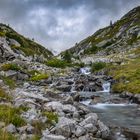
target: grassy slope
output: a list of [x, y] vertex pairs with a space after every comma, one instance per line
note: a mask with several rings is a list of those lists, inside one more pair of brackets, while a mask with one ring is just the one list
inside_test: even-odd
[[113, 91], [116, 92], [121, 93], [119, 92], [127, 91], [133, 93], [140, 93], [140, 48], [139, 46], [136, 50], [131, 52], [132, 53], [136, 53], [134, 54], [138, 57], [131, 59], [130, 59], [124, 62], [126, 63], [122, 65], [111, 65], [107, 68], [108, 72], [108, 74], [113, 76], [116, 81], [116, 82], [113, 86]]
[[3, 24], [0, 24], [1, 27], [4, 27], [4, 30], [0, 28], [0, 36], [7, 37], [7, 39], [10, 38], [15, 40], [21, 44], [21, 46], [20, 47], [16, 46], [12, 46], [10, 47], [14, 50], [15, 49], [23, 51], [27, 56], [35, 54], [39, 55], [43, 54], [45, 58], [47, 58], [53, 56], [52, 52], [48, 50], [42, 46], [32, 40], [29, 39], [19, 34], [11, 28], [10, 27]]

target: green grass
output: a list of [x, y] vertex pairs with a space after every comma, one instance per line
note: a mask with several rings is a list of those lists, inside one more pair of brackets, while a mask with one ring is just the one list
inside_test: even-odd
[[51, 67], [61, 68], [65, 68], [68, 64], [68, 63], [62, 60], [57, 59], [53, 58], [55, 59], [52, 59], [46, 62], [46, 66], [47, 65]]
[[0, 140], [17, 140], [17, 139], [14, 135], [7, 132], [3, 130], [0, 130]]
[[49, 78], [48, 74], [38, 74], [33, 76], [29, 79], [32, 81], [37, 81], [44, 80]]
[[49, 58], [47, 57], [52, 56], [52, 53], [48, 50], [42, 46], [36, 43], [32, 40], [26, 38], [19, 34], [13, 30], [11, 28], [11, 32], [8, 32], [7, 30], [6, 35], [8, 38], [16, 39], [15, 40], [20, 43], [21, 46], [19, 47], [15, 46], [11, 46], [11, 48], [14, 50], [15, 49], [23, 51], [25, 54], [26, 55], [28, 56], [36, 54], [39, 55], [43, 54], [45, 58]]
[[18, 127], [22, 126], [26, 124], [25, 120], [20, 117], [20, 113], [23, 111], [19, 108], [17, 108], [11, 107], [7, 105], [0, 105], [0, 121], [2, 121], [6, 123], [6, 125], [10, 124], [11, 123], [16, 126]]
[[47, 117], [48, 121], [47, 119], [47, 123], [52, 124], [54, 123], [52, 122], [56, 122], [57, 124], [58, 120], [58, 115], [54, 112], [49, 112], [45, 111], [44, 113], [43, 111], [43, 115]]
[[0, 37], [5, 37], [5, 33], [0, 31]]
[[21, 69], [18, 65], [10, 63], [6, 63], [8, 64], [4, 64], [1, 66], [1, 70], [6, 71], [10, 70], [14, 70], [17, 71]]
[[9, 101], [13, 98], [9, 95], [8, 96], [8, 92], [7, 94], [0, 86], [0, 98], [5, 99]]
[[102, 62], [96, 62], [92, 64], [91, 67], [91, 71], [94, 72], [101, 70], [106, 67], [106, 63]]
[[140, 93], [140, 58], [130, 61], [128, 62], [130, 63], [120, 66], [122, 65], [112, 66], [109, 71], [109, 75], [112, 75], [116, 81], [116, 82], [113, 86], [113, 91], [116, 92], [121, 93], [119, 92], [127, 91], [133, 93]]
[[1, 77], [5, 84], [9, 86], [9, 88], [14, 89], [16, 86], [16, 82], [12, 79], [8, 77], [3, 76]]

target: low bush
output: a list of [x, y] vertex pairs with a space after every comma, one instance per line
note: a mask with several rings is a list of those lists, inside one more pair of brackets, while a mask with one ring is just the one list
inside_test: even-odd
[[4, 37], [5, 35], [5, 33], [4, 32], [0, 32], [0, 37]]
[[48, 111], [42, 113], [44, 114], [42, 115], [46, 116], [48, 120], [46, 121], [50, 124], [53, 124], [53, 122], [56, 122], [57, 124], [58, 120], [58, 115], [54, 112], [46, 112]]
[[8, 92], [7, 94], [0, 86], [0, 98], [8, 100], [11, 100], [12, 98], [9, 94], [8, 96]]
[[65, 68], [68, 64], [66, 61], [57, 59], [52, 59], [48, 61], [47, 60], [46, 65], [47, 65], [51, 67], [61, 68]]
[[22, 126], [26, 124], [24, 119], [20, 117], [21, 109], [19, 108], [14, 108], [7, 105], [0, 105], [0, 121], [2, 121], [6, 123], [6, 125], [10, 124], [11, 123], [17, 127], [18, 127]]
[[106, 67], [106, 63], [102, 62], [95, 62], [97, 63], [93, 63], [91, 67], [92, 72], [95, 72], [100, 70]]
[[12, 70], [16, 70], [16, 71], [20, 70], [20, 67], [18, 65], [10, 63], [2, 65], [1, 69], [4, 71]]
[[46, 74], [38, 74], [33, 76], [29, 79], [32, 81], [38, 81], [48, 79], [49, 76]]
[[17, 139], [14, 135], [3, 130], [0, 130], [0, 140], [17, 140]]
[[3, 76], [2, 78], [5, 84], [7, 85], [12, 89], [14, 89], [16, 86], [16, 82], [12, 79], [11, 79], [8, 77]]

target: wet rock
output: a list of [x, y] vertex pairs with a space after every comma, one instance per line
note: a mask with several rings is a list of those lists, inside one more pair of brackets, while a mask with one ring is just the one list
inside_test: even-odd
[[140, 94], [136, 94], [135, 96], [134, 94], [133, 102], [139, 104], [140, 104]]
[[105, 138], [109, 137], [110, 133], [110, 132], [109, 128], [105, 125], [103, 123], [103, 121], [102, 123], [99, 119], [98, 121], [99, 129], [101, 133], [101, 137], [104, 138]]

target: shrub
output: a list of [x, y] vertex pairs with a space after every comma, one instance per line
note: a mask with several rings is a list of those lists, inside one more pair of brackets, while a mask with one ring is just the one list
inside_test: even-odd
[[38, 81], [48, 79], [49, 76], [46, 74], [39, 74], [32, 76], [30, 80], [33, 81]]
[[95, 62], [97, 63], [93, 63], [91, 67], [92, 72], [98, 71], [106, 67], [106, 63], [102, 62]]
[[0, 88], [0, 98], [1, 98], [9, 100], [13, 97], [9, 96], [7, 93], [6, 94], [4, 90]]
[[54, 112], [49, 112], [45, 111], [47, 112], [42, 112], [44, 113], [42, 114], [46, 116], [48, 120], [46, 121], [50, 124], [54, 124], [52, 123], [55, 122], [57, 123], [58, 121], [58, 115]]
[[93, 45], [89, 48], [88, 48], [85, 50], [84, 51], [85, 54], [94, 54], [98, 52], [99, 51], [99, 47], [98, 47], [94, 45]]
[[3, 76], [2, 78], [5, 84], [7, 85], [12, 89], [14, 89], [16, 86], [16, 82], [12, 79], [11, 79], [8, 77]]
[[16, 71], [20, 70], [20, 67], [18, 65], [9, 63], [7, 64], [2, 65], [1, 69], [2, 67], [2, 70], [6, 71], [11, 70], [16, 70]]
[[0, 130], [0, 139], [3, 140], [17, 140], [17, 139], [14, 135], [3, 130]]
[[5, 35], [5, 33], [4, 32], [0, 32], [0, 37], [4, 37]]
[[70, 52], [68, 51], [66, 51], [62, 56], [63, 60], [67, 62], [67, 63], [71, 63], [71, 57], [72, 57]]
[[52, 59], [46, 62], [48, 63], [45, 63], [49, 66], [59, 68], [64, 68], [68, 65], [66, 61], [57, 59]]
[[16, 127], [22, 126], [26, 124], [24, 118], [23, 120], [20, 116], [21, 110], [20, 108], [14, 108], [7, 105], [0, 105], [0, 121], [2, 121], [6, 123], [6, 125], [10, 123], [11, 123], [16, 126], [18, 126]]
[[33, 76], [37, 74], [39, 74], [41, 73], [37, 70], [30, 70], [32, 71], [27, 71], [28, 74]]

